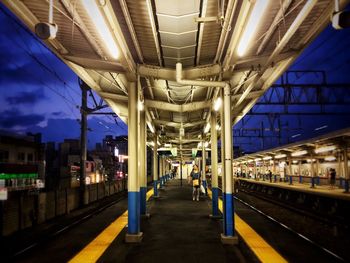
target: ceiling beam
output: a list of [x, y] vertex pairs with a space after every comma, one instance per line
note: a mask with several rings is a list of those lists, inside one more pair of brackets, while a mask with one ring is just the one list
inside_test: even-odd
[[[163, 125], [172, 127], [176, 128], [180, 128], [181, 127], [181, 123], [177, 122], [173, 122], [164, 120], [160, 120], [157, 119], [153, 120], [153, 122], [158, 125]], [[205, 120], [201, 120], [199, 121], [190, 122], [186, 123], [183, 123], [183, 128], [187, 128], [205, 124], [206, 122]], [[176, 135], [179, 136], [179, 134]]]
[[111, 72], [120, 73], [126, 73], [126, 69], [121, 63], [110, 61], [96, 59], [92, 59], [83, 57], [69, 56], [64, 56], [65, 59], [85, 68], [86, 69], [91, 69], [95, 70]]
[[168, 111], [179, 112], [189, 112], [211, 107], [213, 102], [209, 101], [195, 102], [184, 104], [174, 104], [162, 101], [149, 100], [145, 100], [145, 105], [150, 108], [154, 108]]
[[[157, 79], [161, 79], [165, 80], [176, 81], [176, 71], [175, 69], [159, 67], [150, 65], [138, 65], [138, 72], [141, 77], [153, 77]], [[211, 76], [217, 75], [221, 73], [221, 66], [218, 64], [213, 64], [215, 65], [200, 66], [183, 70], [183, 79], [196, 79]]]

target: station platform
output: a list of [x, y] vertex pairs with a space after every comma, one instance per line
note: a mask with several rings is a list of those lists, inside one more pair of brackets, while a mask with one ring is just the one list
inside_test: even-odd
[[199, 201], [192, 201], [192, 189], [184, 180], [181, 188], [179, 180], [173, 180], [168, 182], [164, 188], [159, 189], [159, 198], [150, 197], [147, 210], [150, 214], [150, 218], [144, 217], [141, 218], [141, 231], [143, 231], [143, 237], [142, 242], [135, 244], [129, 244], [124, 241], [125, 239], [126, 228], [125, 227], [110, 244], [105, 243], [104, 247], [100, 246], [100, 242], [96, 242], [96, 246], [87, 246], [76, 255], [70, 262], [87, 262], [96, 256], [96, 250], [101, 250], [101, 255], [96, 262], [143, 262], [145, 263], [152, 262], [251, 262], [255, 261], [253, 255], [242, 251], [239, 246], [225, 245], [221, 244], [220, 234], [222, 231], [222, 225], [220, 220], [214, 220], [209, 218], [211, 204], [211, 200], [206, 196], [201, 196]]
[[347, 201], [350, 201], [350, 194], [344, 192], [344, 189], [337, 187], [332, 188], [328, 185], [316, 185], [312, 188], [310, 184], [308, 183], [303, 183], [295, 182], [295, 181], [291, 184], [288, 182], [282, 182], [278, 181], [274, 182], [270, 182], [269, 180], [263, 180], [261, 179], [259, 180], [243, 178], [239, 177], [241, 178], [234, 178], [236, 179], [254, 183], [277, 187], [280, 188], [302, 192], [306, 193], [335, 199], [339, 199]]
[[[239, 202], [235, 202], [235, 228], [239, 241], [238, 245], [225, 245], [221, 243], [222, 219], [213, 219], [209, 217], [212, 205], [210, 188], [207, 196], [202, 195], [199, 201], [192, 201], [192, 188], [184, 179], [181, 186], [180, 180], [169, 180], [163, 188], [159, 189], [159, 197], [154, 199], [152, 189], [147, 192], [147, 210], [151, 217], [141, 217], [141, 230], [144, 236], [141, 243], [125, 243], [125, 236], [127, 229], [127, 199], [122, 200], [86, 220], [75, 227], [61, 233], [15, 258], [9, 258], [8, 262], [51, 262], [125, 262], [129, 263], [138, 262], [180, 262], [185, 263], [204, 262], [313, 262], [337, 262], [324, 251], [307, 242], [296, 235], [290, 233]], [[219, 206], [222, 210], [222, 203], [219, 199]]]

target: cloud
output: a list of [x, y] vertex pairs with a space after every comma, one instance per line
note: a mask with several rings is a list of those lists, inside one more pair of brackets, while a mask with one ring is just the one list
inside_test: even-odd
[[52, 112], [51, 115], [56, 116], [67, 115], [61, 111], [56, 111], [58, 112]]
[[[64, 118], [50, 118], [47, 122], [47, 126], [43, 127], [36, 125], [27, 128], [25, 132], [42, 133], [42, 137], [44, 142], [52, 141], [59, 142], [63, 142], [64, 140], [69, 138], [74, 139], [80, 139], [80, 125], [78, 121], [74, 119]], [[89, 129], [88, 134], [88, 148], [93, 149], [96, 143], [101, 142], [106, 135], [112, 135], [114, 136], [127, 134], [127, 129], [126, 125], [122, 123], [118, 126], [114, 123], [105, 121], [101, 118], [98, 117], [88, 118], [88, 125]]]
[[31, 92], [22, 91], [14, 96], [11, 96], [7, 97], [7, 101], [10, 105], [25, 104], [35, 104], [42, 100], [47, 98], [43, 93], [41, 89]]
[[23, 114], [19, 111], [16, 109], [10, 109], [2, 112], [0, 116], [0, 125], [2, 128], [6, 128], [10, 129], [16, 127], [26, 127], [36, 125], [45, 120], [45, 117], [41, 115], [37, 114]]

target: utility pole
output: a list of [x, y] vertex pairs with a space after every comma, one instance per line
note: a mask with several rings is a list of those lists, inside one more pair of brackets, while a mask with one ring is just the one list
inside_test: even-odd
[[81, 127], [80, 146], [81, 150], [80, 157], [80, 179], [79, 177], [80, 185], [80, 206], [86, 205], [85, 198], [86, 176], [86, 170], [87, 148], [87, 114], [88, 116], [87, 109], [87, 93], [90, 88], [81, 80], [79, 82], [82, 93], [82, 98], [80, 112], [81, 110]]

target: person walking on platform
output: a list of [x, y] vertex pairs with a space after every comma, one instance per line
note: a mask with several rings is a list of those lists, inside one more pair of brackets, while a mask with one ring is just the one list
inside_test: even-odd
[[201, 175], [197, 165], [194, 165], [190, 175], [192, 180], [193, 189], [192, 198], [193, 196], [193, 201], [197, 200], [198, 201], [199, 201], [200, 187], [200, 179]]

